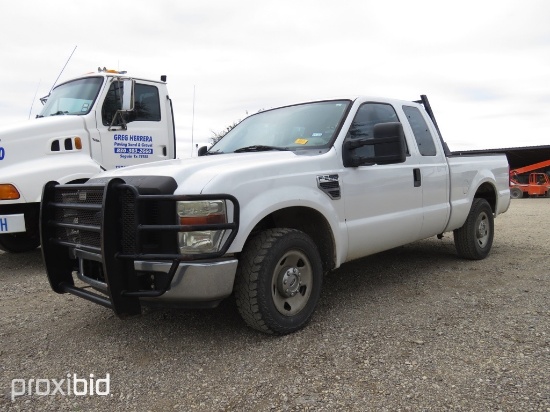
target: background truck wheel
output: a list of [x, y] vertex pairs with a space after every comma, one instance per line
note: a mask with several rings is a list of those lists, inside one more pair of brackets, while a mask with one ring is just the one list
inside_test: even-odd
[[523, 192], [521, 189], [517, 188], [512, 188], [510, 191], [510, 197], [513, 199], [518, 199], [523, 197]]
[[11, 234], [6, 234], [0, 235], [0, 250], [7, 252], [15, 253], [19, 253], [31, 251], [37, 248], [40, 244], [40, 240], [38, 236], [33, 236], [26, 233], [15, 233]]
[[287, 334], [303, 328], [311, 319], [320, 296], [323, 275], [322, 262], [317, 247], [310, 237], [300, 231], [291, 229], [270, 229], [260, 233], [246, 244], [240, 259], [235, 292], [237, 307], [242, 317], [249, 326], [262, 332], [274, 334]]
[[484, 259], [488, 254], [492, 246], [494, 233], [494, 221], [492, 209], [489, 204], [485, 199], [475, 198], [470, 211], [464, 225], [460, 228], [453, 231], [456, 250], [459, 256], [468, 259], [477, 260]]

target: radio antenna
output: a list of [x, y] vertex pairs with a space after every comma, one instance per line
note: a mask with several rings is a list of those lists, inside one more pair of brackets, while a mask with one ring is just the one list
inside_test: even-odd
[[73, 55], [77, 47], [76, 45], [75, 47], [67, 60], [61, 71], [55, 81], [50, 90], [48, 94], [49, 95], [57, 83], [60, 77]]
[[191, 157], [193, 157], [193, 153], [194, 133], [194, 128], [195, 108], [195, 93], [196, 89], [194, 84], [193, 89], [193, 97], [192, 116], [192, 120], [191, 139]]
[[30, 118], [32, 111], [34, 103], [35, 100], [41, 83], [41, 81], [40, 79], [36, 89], [33, 99], [31, 103], [31, 107], [30, 107], [28, 119], [30, 119]]

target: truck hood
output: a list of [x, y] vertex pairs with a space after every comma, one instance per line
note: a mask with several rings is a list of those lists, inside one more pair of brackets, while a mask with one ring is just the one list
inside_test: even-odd
[[88, 134], [85, 125], [84, 120], [79, 116], [54, 116], [20, 122], [5, 126], [0, 127], [0, 170], [12, 165], [44, 157], [51, 153], [52, 141], [56, 139], [60, 139], [61, 148], [63, 148], [63, 140], [68, 137], [80, 136], [85, 144], [88, 138]]
[[298, 174], [302, 171], [311, 171], [322, 167], [319, 161], [319, 155], [300, 154], [290, 151], [270, 151], [262, 152], [212, 155], [192, 158], [163, 161], [123, 168], [104, 172], [95, 177], [120, 177], [124, 180], [124, 176], [169, 176], [175, 179], [178, 185], [177, 194], [221, 193], [229, 187], [234, 187], [246, 181], [269, 178], [275, 175], [284, 175], [286, 171]]

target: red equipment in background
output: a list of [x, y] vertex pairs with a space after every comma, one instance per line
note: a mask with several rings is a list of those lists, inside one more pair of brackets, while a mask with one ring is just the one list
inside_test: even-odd
[[[530, 196], [550, 196], [550, 179], [547, 173], [539, 172], [532, 172], [546, 167], [550, 167], [550, 160], [546, 160], [541, 162], [515, 169], [510, 170], [510, 196], [515, 199], [523, 197], [526, 194]], [[527, 176], [520, 176], [527, 173], [530, 174]]]

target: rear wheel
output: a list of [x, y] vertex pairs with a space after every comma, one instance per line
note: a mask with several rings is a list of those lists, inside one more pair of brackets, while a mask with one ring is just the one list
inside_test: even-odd
[[246, 244], [240, 259], [235, 292], [238, 310], [245, 321], [250, 327], [266, 333], [277, 334], [287, 334], [301, 329], [310, 321], [319, 300], [323, 274], [321, 258], [315, 243], [305, 233], [292, 229], [270, 229], [260, 233]]
[[510, 190], [510, 197], [513, 199], [518, 199], [523, 197], [523, 191], [520, 189], [516, 187], [515, 187], [511, 189]]
[[27, 233], [21, 232], [23, 233], [18, 233], [6, 234], [0, 235], [0, 249], [6, 252], [15, 253], [21, 253], [31, 251], [37, 248], [40, 244], [40, 240], [38, 236], [34, 235], [34, 236]]
[[470, 211], [465, 222], [461, 228], [454, 230], [454, 240], [456, 249], [459, 256], [468, 259], [477, 260], [484, 259], [488, 254], [492, 246], [494, 233], [494, 221], [492, 209], [487, 201], [481, 198], [475, 198]]

